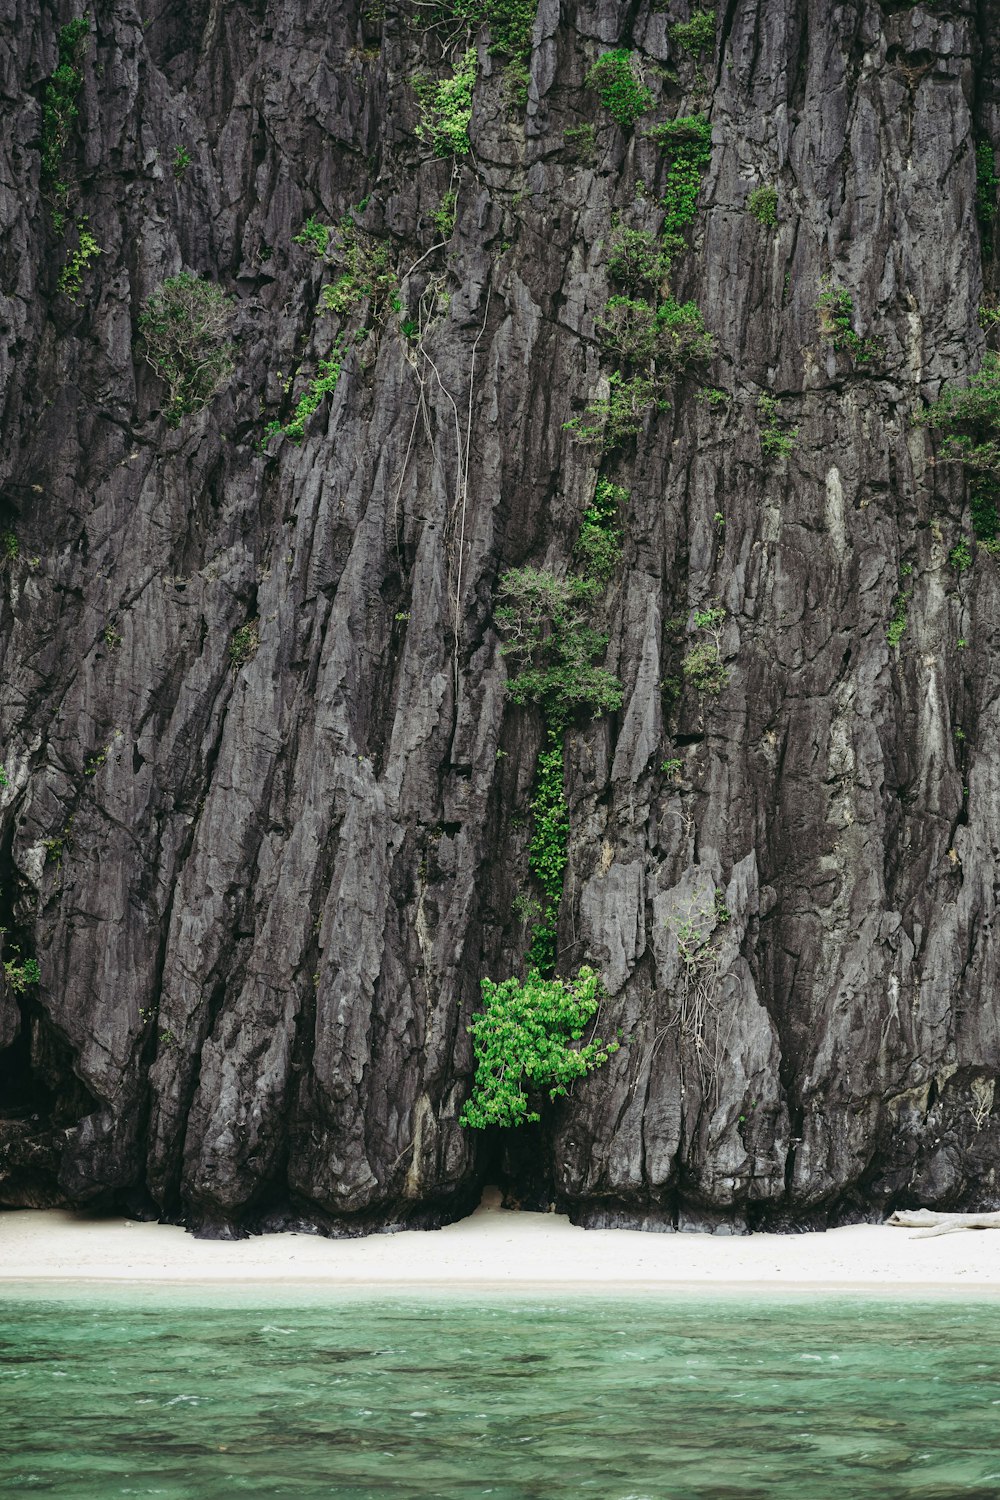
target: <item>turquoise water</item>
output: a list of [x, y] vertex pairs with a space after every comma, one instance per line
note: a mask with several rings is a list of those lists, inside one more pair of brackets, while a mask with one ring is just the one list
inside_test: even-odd
[[549, 1500], [592, 1495], [602, 1500], [853, 1500], [1000, 1495], [1000, 1303], [868, 1299], [622, 1298], [476, 1296], [343, 1298], [343, 1294], [132, 1289], [78, 1294], [29, 1289], [0, 1294], [0, 1495], [102, 1500], [123, 1495], [218, 1500], [242, 1496], [294, 1496], [301, 1500], [422, 1500], [426, 1497]]

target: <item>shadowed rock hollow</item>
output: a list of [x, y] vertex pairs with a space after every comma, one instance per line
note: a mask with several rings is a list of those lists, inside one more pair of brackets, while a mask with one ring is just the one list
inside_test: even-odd
[[[891, 1206], [999, 1206], [997, 861], [1000, 838], [999, 560], [975, 541], [969, 567], [948, 559], [971, 527], [966, 477], [917, 415], [982, 362], [996, 270], [982, 168], [1000, 131], [996, 81], [1000, 12], [995, 4], [721, 0], [707, 46], [684, 45], [687, 2], [538, 6], [525, 97], [487, 27], [470, 26], [478, 61], [467, 152], [436, 154], [427, 103], [471, 43], [443, 7], [272, 0], [225, 4], [104, 0], [86, 12], [9, 1], [0, 49], [0, 761], [0, 909], [7, 983], [0, 991], [0, 1202], [120, 1204], [217, 1233], [298, 1223], [346, 1233], [460, 1216], [498, 1175], [512, 1202], [556, 1202], [581, 1224], [782, 1226], [878, 1215]], [[522, 973], [531, 918], [530, 805], [544, 719], [508, 697], [494, 595], [505, 570], [529, 564], [565, 575], [599, 474], [628, 491], [617, 517], [623, 554], [596, 609], [624, 701], [616, 713], [574, 717], [564, 739], [570, 843], [557, 931], [561, 973], [590, 962], [606, 981], [601, 1023], [625, 1037], [608, 1063], [510, 1139], [461, 1128], [480, 978]], [[702, 114], [712, 134], [694, 213], [657, 292], [696, 303], [715, 342], [710, 360], [681, 369], [624, 440], [603, 452], [563, 426], [614, 390], [604, 319], [615, 233], [623, 225], [658, 243], [678, 152], [655, 125]], [[142, 354], [143, 303], [183, 271], [231, 296], [232, 373], [209, 403], [169, 426], [168, 389]], [[653, 101], [632, 127], [619, 125], [585, 78], [600, 53], [628, 48]], [[61, 26], [88, 16], [55, 172], [43, 164]], [[718, 693], [684, 666], [716, 610]], [[284, 427], [337, 361], [298, 442]]]

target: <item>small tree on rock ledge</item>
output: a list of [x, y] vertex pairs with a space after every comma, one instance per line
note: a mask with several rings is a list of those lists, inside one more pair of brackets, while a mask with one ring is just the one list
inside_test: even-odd
[[138, 322], [147, 361], [168, 386], [167, 423], [176, 428], [184, 415], [203, 409], [225, 384], [233, 372], [233, 348], [227, 337], [233, 318], [232, 302], [219, 287], [187, 272], [168, 279], [145, 301]]

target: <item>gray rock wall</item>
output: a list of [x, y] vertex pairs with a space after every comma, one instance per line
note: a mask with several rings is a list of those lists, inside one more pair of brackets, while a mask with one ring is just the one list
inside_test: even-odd
[[[825, 1223], [903, 1203], [998, 1206], [996, 858], [1000, 842], [1000, 593], [994, 556], [958, 575], [947, 556], [969, 523], [963, 478], [913, 416], [983, 357], [977, 310], [995, 275], [975, 217], [975, 141], [1000, 136], [995, 63], [1000, 17], [994, 4], [724, 0], [702, 76], [668, 36], [687, 4], [539, 4], [526, 109], [512, 106], [483, 32], [468, 156], [440, 160], [418, 139], [413, 74], [446, 72], [424, 11], [314, 0], [96, 5], [65, 167], [73, 219], [85, 216], [100, 246], [76, 305], [56, 285], [74, 236], [55, 233], [40, 168], [43, 99], [65, 13], [8, 0], [0, 9], [0, 529], [17, 538], [0, 574], [0, 917], [8, 955], [38, 957], [40, 985], [0, 990], [0, 1200], [12, 1204], [115, 1201], [217, 1233], [300, 1221], [346, 1233], [460, 1215], [499, 1172], [513, 1201], [558, 1201], [582, 1223], [685, 1225]], [[606, 262], [614, 220], [657, 231], [666, 164], [646, 125], [703, 109], [713, 121], [713, 157], [671, 290], [700, 304], [718, 356], [600, 470], [629, 489], [622, 565], [607, 596], [608, 665], [625, 684], [622, 711], [567, 733], [570, 857], [560, 915], [561, 968], [594, 962], [609, 988], [602, 1019], [628, 1039], [612, 1060], [517, 1140], [462, 1130], [479, 978], [519, 972], [526, 940], [528, 808], [542, 719], [508, 703], [492, 600], [502, 570], [528, 562], [564, 570], [601, 460], [562, 428], [607, 382], [594, 326], [611, 291]], [[136, 339], [142, 300], [181, 269], [212, 279], [234, 298], [235, 377], [207, 408], [168, 428], [164, 392]], [[316, 301], [336, 272], [292, 240], [310, 214], [331, 225], [365, 199], [356, 222], [391, 248], [402, 309], [384, 308], [297, 444], [261, 431], [289, 411], [346, 324]], [[657, 102], [632, 134], [615, 125], [583, 78], [601, 49], [634, 46]], [[722, 603], [728, 684], [717, 698], [680, 684], [694, 608]], [[880, 343], [869, 366], [822, 338], [816, 305], [826, 277], [852, 297], [856, 332]], [[756, 407], [772, 393], [795, 451], [763, 456]], [[678, 941], [692, 919], [713, 936], [693, 981]], [[776, 227], [746, 212], [751, 189], [778, 186]], [[593, 164], [574, 159], [564, 129], [595, 125]], [[444, 240], [431, 218], [449, 187], [457, 190], [457, 226]], [[885, 637], [898, 592], [912, 593], [899, 647]], [[259, 648], [234, 664], [233, 633], [255, 621]]]

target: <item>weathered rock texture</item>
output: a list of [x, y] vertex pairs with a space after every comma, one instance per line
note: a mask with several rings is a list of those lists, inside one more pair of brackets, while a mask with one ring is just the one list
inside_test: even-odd
[[[997, 1207], [999, 1039], [996, 862], [1000, 845], [1000, 589], [992, 556], [957, 574], [946, 557], [969, 521], [963, 479], [913, 415], [982, 358], [983, 249], [975, 209], [975, 141], [1000, 135], [995, 4], [723, 0], [704, 82], [668, 36], [688, 4], [540, 2], [526, 111], [512, 105], [483, 33], [468, 157], [436, 160], [418, 138], [413, 74], [447, 72], [422, 10], [360, 10], [356, 0], [98, 0], [66, 166], [73, 207], [101, 244], [77, 306], [56, 288], [73, 237], [54, 233], [40, 180], [41, 102], [68, 9], [4, 0], [0, 33], [1, 528], [18, 539], [1, 582], [0, 871], [5, 942], [39, 961], [40, 985], [0, 994], [0, 1200], [10, 1204], [114, 1202], [218, 1232], [303, 1221], [337, 1233], [456, 1217], [499, 1172], [513, 1200], [554, 1199], [583, 1224], [691, 1225], [830, 1222], [899, 1205]], [[645, 125], [704, 108], [713, 120], [713, 151], [687, 253], [674, 264], [671, 290], [700, 304], [719, 356], [602, 469], [629, 489], [622, 566], [607, 597], [608, 665], [626, 689], [619, 715], [574, 726], [566, 740], [571, 852], [560, 916], [561, 966], [593, 961], [608, 981], [602, 1024], [626, 1033], [622, 1051], [519, 1140], [491, 1140], [458, 1127], [473, 1068], [467, 1027], [484, 973], [499, 979], [524, 963], [529, 801], [542, 720], [506, 701], [492, 594], [501, 571], [527, 561], [564, 570], [601, 461], [563, 429], [608, 378], [594, 329], [611, 289], [606, 267], [613, 218], [656, 231], [665, 164]], [[346, 323], [316, 304], [335, 272], [292, 239], [310, 214], [329, 224], [366, 199], [356, 221], [391, 248], [402, 301], [352, 353], [301, 442], [259, 443], [265, 420], [283, 419]], [[207, 409], [167, 427], [164, 387], [143, 359], [136, 331], [142, 299], [183, 268], [235, 295], [236, 377]], [[632, 134], [615, 125], [583, 78], [602, 47], [635, 47], [657, 103]], [[718, 697], [669, 687], [694, 636], [692, 609], [722, 602], [729, 683]], [[678, 933], [721, 889], [727, 911], [701, 976], [703, 1048], [687, 1026]], [[825, 276], [852, 296], [857, 331], [882, 343], [869, 368], [821, 338], [816, 306]], [[755, 404], [765, 391], [798, 437], [787, 460], [762, 456]], [[776, 228], [746, 212], [749, 191], [778, 185]], [[233, 632], [256, 620], [260, 648], [234, 666]], [[452, 185], [458, 221], [445, 243], [431, 218]], [[912, 593], [897, 650], [885, 628], [899, 591]], [[593, 162], [563, 135], [581, 123], [597, 126]], [[696, 399], [702, 383], [731, 393], [721, 406]]]

